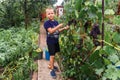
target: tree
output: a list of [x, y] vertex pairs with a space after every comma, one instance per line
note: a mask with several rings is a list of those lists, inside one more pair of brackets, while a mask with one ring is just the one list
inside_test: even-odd
[[39, 16], [39, 15], [46, 6], [54, 4], [56, 1], [57, 0], [5, 0], [1, 2], [0, 5], [0, 19], [1, 17], [0, 23], [0, 27], [4, 28], [8, 28], [14, 26], [18, 26], [18, 28], [21, 24], [21, 22], [24, 22], [26, 27], [25, 27], [27, 30], [27, 27], [34, 17], [35, 18], [39, 18], [42, 16]]

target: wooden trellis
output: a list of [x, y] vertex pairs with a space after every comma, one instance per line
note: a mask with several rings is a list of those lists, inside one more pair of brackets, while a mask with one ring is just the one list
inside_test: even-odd
[[102, 0], [102, 48], [104, 45], [104, 41], [103, 43], [104, 37], [104, 0]]

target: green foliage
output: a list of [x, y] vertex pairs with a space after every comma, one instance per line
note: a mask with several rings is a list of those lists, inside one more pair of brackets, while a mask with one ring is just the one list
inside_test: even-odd
[[8, 79], [13, 80], [11, 79], [24, 80], [28, 80], [30, 79], [30, 75], [33, 70], [36, 70], [36, 66], [37, 67], [35, 63], [34, 62], [34, 58], [33, 60], [29, 54], [33, 51], [33, 50], [38, 48], [37, 44], [36, 43], [37, 38], [38, 34], [31, 29], [28, 30], [28, 31], [23, 28], [11, 28], [8, 30], [0, 29], [1, 30], [0, 33], [0, 44], [1, 42], [0, 47], [0, 66], [4, 67], [4, 70], [2, 74], [1, 72], [0, 79]]
[[[84, 30], [84, 25], [86, 21], [91, 21], [91, 24], [98, 23], [100, 24], [100, 28], [101, 28], [102, 18], [102, 12], [101, 10], [102, 6], [101, 0], [71, 0], [65, 3], [65, 13], [62, 17], [60, 22], [65, 22], [67, 25], [67, 21], [69, 21], [72, 19], [76, 20], [77, 21], [76, 25], [71, 24], [69, 30], [63, 32], [63, 33], [60, 37], [61, 54], [60, 55], [63, 68], [63, 75], [66, 79], [70, 78], [74, 80], [119, 80], [120, 78], [120, 72], [118, 68], [115, 68], [120, 65], [119, 63], [120, 61], [120, 55], [119, 36], [120, 34], [114, 30], [113, 29], [114, 27], [109, 24], [105, 23], [104, 40], [104, 47], [98, 46], [97, 47], [93, 45], [93, 43], [92, 38], [89, 36], [90, 28], [93, 26], [89, 25], [88, 27], [88, 31], [86, 34]], [[105, 1], [105, 11], [106, 9], [110, 9], [114, 6], [112, 5], [108, 5], [112, 7], [106, 7], [107, 5], [108, 6], [107, 2], [109, 2], [109, 4], [114, 2], [115, 0], [111, 2], [108, 0]], [[101, 41], [99, 35], [98, 41], [102, 42]], [[82, 43], [78, 42], [80, 41], [81, 38], [83, 41]], [[117, 20], [113, 22], [117, 22], [118, 19], [115, 19]]]
[[36, 0], [11, 0], [13, 1], [9, 0], [2, 0], [4, 1], [0, 2], [0, 28], [7, 28], [15, 26], [20, 27], [23, 22], [28, 25], [29, 24], [31, 23], [33, 18], [36, 18], [40, 20], [41, 18], [40, 14], [43, 12], [44, 8], [47, 8], [45, 7], [54, 3], [54, 0], [53, 2], [52, 0], [53, 3], [50, 3], [50, 0], [40, 0], [42, 1]]
[[119, 16], [115, 16], [112, 21], [114, 24], [119, 25], [120, 25], [120, 16], [118, 15]]
[[21, 10], [20, 1], [16, 1], [14, 0], [10, 2], [10, 0], [6, 1], [4, 1], [0, 3], [1, 5], [0, 9], [1, 9], [0, 13], [3, 15], [0, 16], [1, 18], [0, 25], [1, 23], [0, 27], [5, 28], [7, 28], [11, 26], [20, 25], [21, 21], [25, 20], [24, 19], [24, 15], [21, 14], [23, 14]]
[[116, 32], [113, 34], [113, 40], [116, 44], [120, 43], [120, 35], [119, 37], [120, 33]]

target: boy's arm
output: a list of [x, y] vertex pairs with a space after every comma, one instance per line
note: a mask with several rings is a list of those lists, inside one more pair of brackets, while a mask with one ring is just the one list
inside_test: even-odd
[[53, 28], [49, 28], [47, 29], [50, 34], [54, 33], [57, 29], [58, 31], [60, 27], [62, 27], [63, 24], [59, 24], [59, 25]]
[[59, 29], [59, 32], [61, 32], [61, 31], [69, 29], [69, 28], [68, 24], [67, 26]]

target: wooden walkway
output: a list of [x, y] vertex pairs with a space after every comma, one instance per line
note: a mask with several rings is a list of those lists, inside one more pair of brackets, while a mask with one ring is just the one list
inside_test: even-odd
[[[48, 69], [48, 67], [49, 61], [45, 59], [45, 54], [43, 51], [43, 59], [39, 60], [37, 60], [38, 66], [38, 73], [34, 73], [32, 80], [62, 80], [61, 77], [61, 72], [59, 71], [60, 72], [56, 72], [57, 76], [57, 78], [56, 79], [52, 79], [52, 77], [50, 75], [50, 69]], [[39, 45], [42, 50], [45, 50], [43, 49], [47, 47], [46, 44], [46, 32], [42, 24], [40, 27], [39, 43], [41, 45]], [[55, 67], [56, 65], [59, 69], [59, 67], [57, 63], [58, 62], [55, 62]]]

